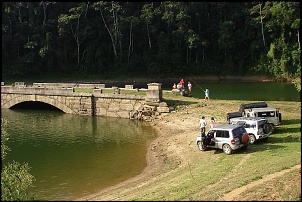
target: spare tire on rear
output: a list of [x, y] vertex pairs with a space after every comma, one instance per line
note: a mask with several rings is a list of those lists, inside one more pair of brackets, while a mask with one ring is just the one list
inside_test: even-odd
[[270, 132], [270, 128], [269, 124], [265, 124], [263, 128], [264, 133], [266, 134]]
[[249, 139], [249, 137], [248, 133], [244, 133], [241, 138], [241, 142], [245, 144], [248, 143]]

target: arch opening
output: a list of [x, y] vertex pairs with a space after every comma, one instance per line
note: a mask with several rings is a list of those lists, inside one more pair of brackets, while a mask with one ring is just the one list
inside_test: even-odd
[[39, 110], [47, 110], [56, 111], [60, 111], [64, 112], [62, 110], [54, 106], [47, 103], [42, 102], [38, 101], [23, 101], [25, 102], [21, 102], [10, 107], [10, 109], [22, 109]]

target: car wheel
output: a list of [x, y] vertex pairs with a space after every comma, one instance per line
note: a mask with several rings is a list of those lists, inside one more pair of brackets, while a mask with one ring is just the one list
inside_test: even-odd
[[249, 137], [250, 144], [254, 144], [256, 140], [255, 136], [252, 134], [250, 134]]
[[231, 145], [225, 144], [223, 146], [223, 151], [227, 154], [229, 155], [232, 154], [232, 148], [229, 146]]
[[271, 123], [269, 124], [270, 128], [270, 131], [273, 132], [275, 131], [275, 127], [273, 123]]
[[269, 133], [270, 132], [270, 128], [269, 124], [265, 124], [263, 128], [265, 134]]
[[198, 141], [197, 144], [199, 150], [201, 151], [205, 150], [204, 146], [202, 142], [203, 141]]

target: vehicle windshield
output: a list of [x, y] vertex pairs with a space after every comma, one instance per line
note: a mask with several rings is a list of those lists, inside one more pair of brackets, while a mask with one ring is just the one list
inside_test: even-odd
[[233, 134], [234, 138], [238, 138], [241, 137], [242, 134], [247, 133], [246, 129], [243, 127], [237, 127], [239, 128], [235, 128], [233, 131]]

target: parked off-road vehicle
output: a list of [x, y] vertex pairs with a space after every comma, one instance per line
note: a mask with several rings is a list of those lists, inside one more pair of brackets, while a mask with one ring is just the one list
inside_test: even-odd
[[[254, 114], [254, 117], [258, 117], [267, 119], [268, 123], [270, 123], [271, 127], [275, 128], [275, 126], [279, 126], [281, 124], [281, 120], [282, 120], [281, 114], [278, 108], [267, 107], [265, 108], [252, 108], [250, 112]], [[249, 114], [247, 109], [245, 109], [245, 112], [246, 116]]]
[[250, 144], [254, 144], [257, 141], [261, 139], [267, 140], [266, 139], [272, 134], [274, 130], [265, 118], [251, 117], [238, 117], [236, 118], [231, 118], [230, 120], [230, 124], [234, 124], [241, 125], [245, 128], [249, 136], [250, 142]]
[[230, 123], [230, 119], [232, 118], [241, 117], [250, 117], [250, 116], [252, 113], [254, 117], [258, 117], [267, 119], [268, 123], [270, 123], [270, 127], [274, 129], [275, 129], [275, 127], [280, 125], [282, 120], [282, 117], [280, 112], [278, 108], [268, 107], [266, 103], [264, 102], [259, 102], [257, 103], [241, 104], [238, 112], [229, 112], [226, 117], [227, 119], [227, 123]]
[[254, 103], [242, 104], [239, 106], [238, 112], [231, 112], [227, 113], [227, 121], [229, 124], [229, 120], [232, 118], [239, 117], [246, 117], [246, 115], [247, 117], [246, 110], [253, 108], [263, 108], [267, 107], [267, 103], [263, 102], [258, 102]]
[[243, 126], [239, 125], [225, 124], [224, 125], [220, 125], [210, 129], [202, 138], [202, 135], [197, 136], [196, 141], [196, 143], [199, 149], [203, 151], [208, 149], [209, 148], [222, 149], [227, 155], [231, 154], [236, 150], [243, 148], [247, 148], [249, 143], [249, 136], [246, 130]]

